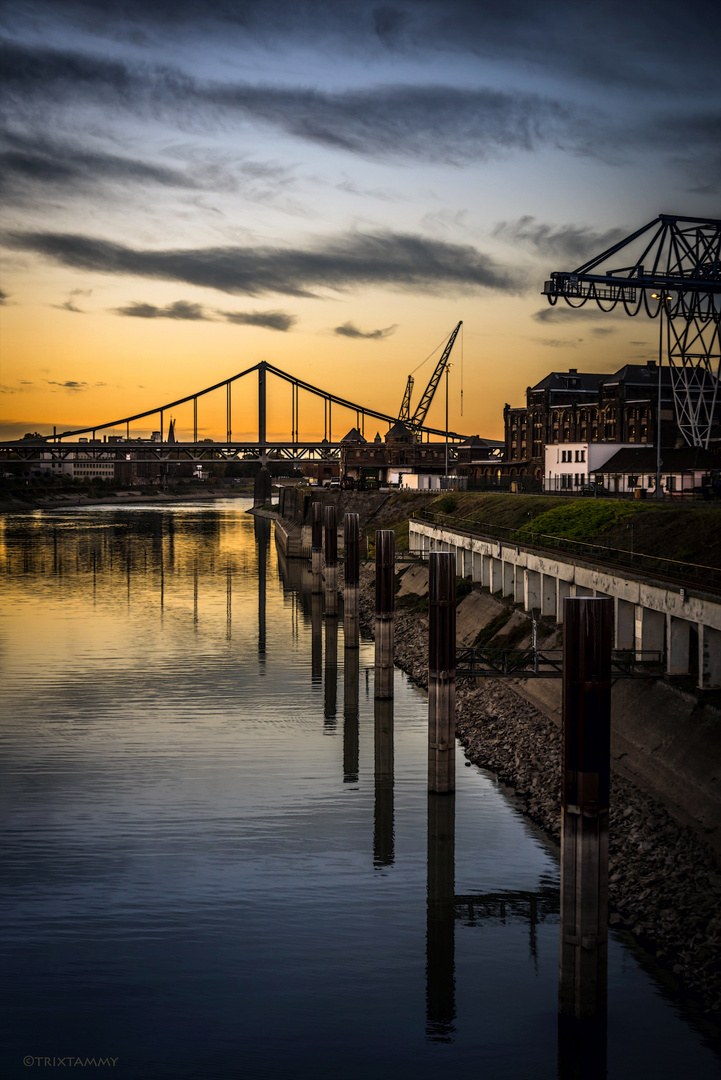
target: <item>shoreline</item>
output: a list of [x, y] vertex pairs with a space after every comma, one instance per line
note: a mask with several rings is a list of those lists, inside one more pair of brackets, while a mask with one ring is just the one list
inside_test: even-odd
[[214, 501], [224, 499], [253, 498], [252, 486], [250, 489], [231, 489], [220, 492], [190, 491], [181, 493], [120, 491], [116, 494], [94, 498], [78, 495], [57, 496], [30, 500], [26, 503], [16, 499], [0, 501], [0, 513], [31, 513], [38, 510], [62, 510], [88, 506], [110, 505], [120, 507], [148, 503], [152, 505], [162, 505], [170, 503], [205, 501]]

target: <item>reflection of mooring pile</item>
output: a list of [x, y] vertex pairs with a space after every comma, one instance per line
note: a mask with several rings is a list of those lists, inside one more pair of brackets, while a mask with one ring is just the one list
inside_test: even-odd
[[513, 922], [527, 922], [532, 927], [553, 917], [557, 918], [560, 912], [559, 893], [558, 887], [546, 886], [532, 892], [520, 890], [516, 890], [494, 893], [466, 895], [455, 895], [453, 899], [454, 917], [468, 926], [475, 926], [483, 924], [507, 924]]
[[[527, 922], [532, 953], [535, 957], [537, 924], [560, 914], [559, 1016], [579, 1024], [605, 1016], [606, 1006], [608, 896], [608, 827], [610, 780], [610, 723], [611, 683], [617, 677], [653, 677], [660, 658], [612, 651], [613, 601], [608, 597], [565, 597], [563, 655], [539, 654], [535, 632], [532, 650], [520, 659], [536, 675], [547, 666], [547, 677], [563, 678], [561, 890], [543, 885], [533, 892], [517, 891], [459, 895], [454, 892], [456, 674], [470, 658], [459, 659], [456, 647], [456, 564], [452, 552], [429, 553], [428, 724], [427, 1021], [427, 1038], [446, 1042], [453, 1034], [455, 1019], [454, 929], [457, 920], [470, 925]], [[376, 590], [374, 708], [374, 865], [380, 869], [394, 862], [393, 740], [395, 537], [391, 530], [377, 530], [375, 548]], [[326, 570], [330, 570], [330, 589], [326, 589], [326, 720], [335, 720], [338, 624], [335, 567], [337, 556], [337, 522], [334, 508], [325, 521]], [[314, 503], [311, 576], [312, 622], [312, 679], [322, 678], [322, 558], [324, 523], [321, 506]], [[344, 704], [344, 782], [358, 780], [358, 666], [356, 662], [343, 682], [350, 699]], [[359, 551], [357, 515], [345, 514], [346, 555], [344, 601], [356, 623]], [[346, 655], [358, 648], [358, 629], [347, 625], [344, 613]], [[471, 659], [489, 667], [489, 655], [477, 649]]]

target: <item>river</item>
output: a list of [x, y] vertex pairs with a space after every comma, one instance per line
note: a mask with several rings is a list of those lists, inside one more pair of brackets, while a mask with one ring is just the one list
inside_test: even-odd
[[[393, 711], [373, 704], [373, 642], [345, 652], [341, 620], [324, 620], [302, 566], [280, 567], [269, 521], [246, 514], [246, 501], [123, 508], [105, 506], [0, 517], [0, 567], [5, 601], [0, 618], [3, 699], [1, 789], [5, 839], [2, 856], [3, 1077], [72, 1066], [90, 1075], [163, 1080], [234, 1078], [346, 1080], [431, 1079], [539, 1080], [572, 1075], [578, 1064], [557, 1031], [558, 853], [506, 798], [493, 778], [458, 758], [456, 798], [426, 795], [426, 695], [396, 670]], [[607, 1035], [579, 1065], [581, 1077], [703, 1079], [719, 1076], [719, 1058], [624, 945], [611, 937]]]

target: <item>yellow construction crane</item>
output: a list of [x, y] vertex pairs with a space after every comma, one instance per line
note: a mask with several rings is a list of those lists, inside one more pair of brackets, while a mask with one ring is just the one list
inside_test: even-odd
[[414, 432], [423, 426], [427, 413], [441, 378], [446, 368], [455, 341], [462, 325], [462, 320], [457, 325], [450, 335], [438, 363], [412, 416], [410, 412], [411, 404], [411, 396], [414, 384], [413, 376], [409, 375], [398, 419]]

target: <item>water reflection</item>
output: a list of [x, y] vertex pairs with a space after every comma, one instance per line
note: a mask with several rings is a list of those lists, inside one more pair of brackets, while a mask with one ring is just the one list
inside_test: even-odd
[[254, 515], [254, 533], [257, 551], [258, 577], [258, 654], [262, 664], [265, 660], [266, 648], [266, 605], [267, 571], [271, 530], [271, 520]]
[[450, 1042], [455, 1028], [455, 794], [428, 793], [427, 844], [427, 919], [426, 942], [426, 1037], [432, 1042]]
[[558, 1080], [606, 1080], [608, 1075], [607, 1062], [607, 1022], [605, 1013], [591, 1019], [579, 1020], [574, 1017], [559, 1016], [558, 1025]]
[[394, 846], [394, 716], [393, 699], [382, 699], [374, 698], [374, 780], [375, 784], [373, 853], [374, 865], [378, 868], [392, 865], [395, 857]]
[[359, 776], [359, 691], [360, 653], [358, 649], [345, 649], [344, 654], [344, 700], [343, 753], [343, 779], [346, 784], [358, 783]]
[[[1, 860], [0, 897], [8, 915], [1, 956], [13, 995], [3, 1018], [15, 1063], [41, 1047], [88, 1046], [89, 1033], [102, 1032], [90, 1052], [121, 1054], [132, 1080], [221, 1080], [239, 1070], [264, 1080], [286, 1077], [357, 1080], [376, 1074], [466, 1080], [477, 1076], [600, 1080], [605, 1070], [605, 1043], [580, 1028], [556, 1030], [558, 882], [555, 859], [484, 775], [461, 768], [456, 796], [427, 796], [427, 702], [398, 672], [394, 700], [373, 700], [371, 645], [344, 650], [335, 626], [312, 603], [307, 565], [275, 559], [267, 523], [260, 526], [233, 507], [103, 510], [0, 520], [0, 566], [8, 600], [0, 616], [5, 717], [1, 731], [0, 811], [12, 824]], [[608, 1070], [615, 1080], [717, 1076], [717, 1065], [630, 960], [613, 947]], [[322, 736], [338, 718], [338, 662], [343, 663], [342, 745]], [[361, 664], [370, 683], [362, 695]]]
[[335, 733], [337, 704], [338, 646], [338, 614], [325, 614], [325, 667], [324, 690], [324, 719], [326, 733], [330, 734]]
[[322, 594], [313, 591], [310, 596], [311, 618], [311, 681], [313, 685], [320, 685], [323, 680], [323, 609]]

